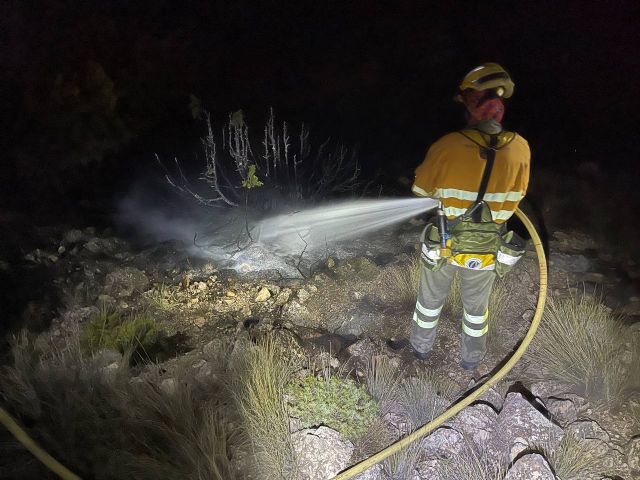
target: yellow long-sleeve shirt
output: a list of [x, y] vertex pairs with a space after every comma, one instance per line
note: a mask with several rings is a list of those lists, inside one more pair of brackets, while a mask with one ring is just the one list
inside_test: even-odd
[[[445, 213], [450, 220], [465, 212], [476, 200], [486, 161], [481, 155], [479, 145], [488, 146], [489, 136], [474, 130], [466, 130], [461, 132], [453, 132], [442, 137], [430, 147], [423, 162], [418, 166], [412, 191], [417, 195], [437, 198], [442, 201]], [[494, 164], [484, 198], [491, 210], [493, 220], [497, 223], [503, 223], [512, 215], [526, 192], [529, 180], [530, 159], [531, 155], [527, 141], [516, 133], [502, 132], [499, 136]]]

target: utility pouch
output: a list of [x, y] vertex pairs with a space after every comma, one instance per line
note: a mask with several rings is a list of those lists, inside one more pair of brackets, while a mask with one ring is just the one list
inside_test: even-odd
[[498, 249], [500, 243], [502, 226], [491, 221], [487, 222], [476, 222], [463, 220], [455, 225], [451, 231], [451, 250], [453, 254], [463, 254], [467, 253], [484, 254], [495, 254]]
[[501, 278], [509, 272], [517, 262], [521, 259], [525, 252], [526, 241], [523, 239], [513, 231], [509, 231], [500, 236], [500, 245], [498, 246], [496, 258], [495, 269], [497, 276]]
[[441, 247], [440, 240], [440, 236], [437, 228], [435, 224], [429, 222], [424, 229], [420, 237], [421, 243], [421, 264], [430, 271], [437, 271], [444, 265], [447, 263], [447, 259], [440, 256], [439, 251]]

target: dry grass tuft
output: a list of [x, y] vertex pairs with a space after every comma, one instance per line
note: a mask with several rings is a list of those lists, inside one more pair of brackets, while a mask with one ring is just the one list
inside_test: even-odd
[[382, 277], [382, 289], [386, 292], [391, 303], [399, 307], [407, 309], [413, 309], [417, 298], [420, 276], [420, 260], [418, 256], [413, 256], [407, 264], [399, 264], [393, 265], [384, 271]]
[[293, 478], [295, 474], [293, 451], [289, 433], [289, 420], [285, 396], [285, 388], [291, 379], [298, 366], [286, 360], [287, 356], [280, 346], [268, 334], [256, 344], [247, 342], [241, 350], [233, 354], [228, 381], [228, 387], [233, 396], [246, 433], [250, 439], [261, 470], [262, 478]]
[[416, 376], [406, 378], [400, 383], [398, 401], [402, 406], [414, 428], [421, 427], [446, 410], [459, 393], [459, 387], [450, 379], [432, 371], [420, 370]]
[[528, 354], [529, 360], [542, 366], [554, 380], [566, 383], [595, 404], [614, 406], [624, 400], [632, 374], [640, 368], [637, 357], [632, 359], [633, 365], [624, 365], [624, 347], [628, 334], [628, 329], [621, 320], [593, 297], [584, 295], [578, 299], [574, 297], [560, 299], [549, 297], [538, 333]]
[[420, 443], [414, 443], [387, 458], [382, 464], [384, 473], [389, 480], [403, 480], [415, 478], [415, 472], [420, 456]]
[[563, 480], [586, 480], [599, 473], [599, 467], [601, 467], [603, 458], [597, 451], [597, 445], [592, 441], [586, 441], [569, 432], [563, 436], [559, 444], [553, 449], [546, 447], [541, 448], [543, 453], [557, 477]]
[[[118, 369], [106, 369], [99, 357], [92, 358], [84, 356], [76, 345], [65, 350], [58, 350], [42, 341], [39, 348], [24, 336], [13, 346], [14, 364], [0, 371], [0, 387], [3, 403], [28, 429], [29, 434], [56, 458], [83, 478], [198, 479], [226, 479], [234, 477], [230, 449], [240, 445], [240, 437], [230, 429], [217, 394], [220, 386], [210, 385], [198, 389], [185, 372], [175, 378], [176, 390], [169, 392], [146, 380], [131, 383], [127, 359], [122, 360]], [[12, 440], [0, 441], [0, 470], [12, 478], [48, 478], [42, 466]]]
[[365, 380], [368, 393], [377, 401], [380, 407], [381, 414], [384, 415], [388, 406], [397, 399], [400, 382], [402, 378], [402, 372], [389, 357], [382, 355], [373, 355], [367, 364], [365, 372]]
[[459, 454], [442, 462], [439, 474], [439, 480], [503, 480], [507, 473], [506, 467], [495, 463], [484, 453], [479, 451], [470, 439], [465, 439], [463, 448]]

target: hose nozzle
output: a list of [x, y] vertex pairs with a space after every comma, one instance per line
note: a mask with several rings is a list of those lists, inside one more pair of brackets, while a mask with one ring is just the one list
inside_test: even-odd
[[447, 241], [449, 237], [447, 229], [447, 218], [444, 212], [442, 202], [439, 202], [437, 209], [437, 217], [438, 231], [440, 239], [440, 253], [439, 251], [441, 257], [451, 257], [451, 250], [448, 245]]

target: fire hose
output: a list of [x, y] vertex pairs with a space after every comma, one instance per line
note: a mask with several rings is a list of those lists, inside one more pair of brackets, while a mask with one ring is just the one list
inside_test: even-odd
[[546, 298], [547, 280], [547, 267], [545, 255], [542, 243], [533, 224], [529, 219], [520, 209], [516, 209], [515, 214], [521, 220], [531, 237], [538, 258], [539, 274], [539, 291], [535, 313], [528, 331], [518, 348], [509, 359], [495, 374], [490, 377], [479, 387], [467, 396], [461, 399], [438, 417], [393, 444], [370, 457], [348, 468], [333, 478], [333, 480], [345, 480], [350, 479], [363, 472], [425, 436], [467, 407], [500, 381], [515, 365], [524, 354], [536, 332], [542, 317]]

